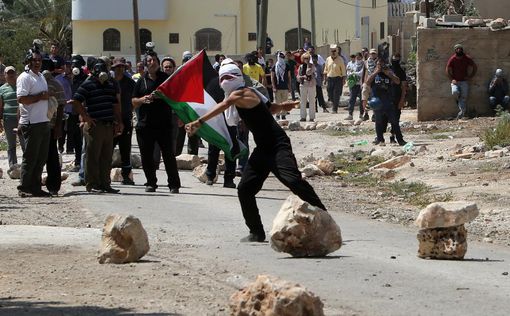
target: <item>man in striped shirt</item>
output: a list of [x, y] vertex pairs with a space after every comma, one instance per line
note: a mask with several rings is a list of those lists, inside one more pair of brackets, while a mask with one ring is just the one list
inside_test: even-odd
[[[86, 191], [93, 193], [118, 193], [119, 190], [112, 188], [110, 176], [113, 150], [113, 141], [114, 135], [121, 135], [123, 128], [121, 113], [119, 88], [117, 83], [113, 79], [109, 77], [108, 61], [101, 58], [96, 61], [92, 69], [92, 75], [83, 82], [74, 95], [72, 102], [75, 109], [80, 115], [84, 124], [83, 130], [86, 141], [85, 177]], [[86, 102], [86, 108], [82, 105]]]

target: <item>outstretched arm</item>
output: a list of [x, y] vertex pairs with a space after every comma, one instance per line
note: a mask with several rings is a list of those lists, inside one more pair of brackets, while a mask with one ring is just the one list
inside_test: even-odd
[[286, 102], [278, 103], [271, 103], [271, 105], [269, 109], [272, 114], [276, 114], [282, 111], [289, 111], [295, 108], [300, 104], [300, 101], [284, 101]]

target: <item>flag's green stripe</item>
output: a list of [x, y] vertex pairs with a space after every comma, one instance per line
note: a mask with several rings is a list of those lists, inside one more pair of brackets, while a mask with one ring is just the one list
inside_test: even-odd
[[[208, 142], [216, 146], [221, 149], [229, 160], [233, 160], [236, 159], [232, 157], [230, 145], [226, 139], [219, 133], [209, 125], [206, 123], [201, 126], [197, 132], [197, 134]], [[197, 120], [199, 116], [188, 103], [184, 102], [175, 102], [171, 100], [163, 94], [158, 91], [157, 93], [165, 102], [171, 106], [178, 116], [185, 124]], [[235, 156], [238, 157], [239, 155]]]

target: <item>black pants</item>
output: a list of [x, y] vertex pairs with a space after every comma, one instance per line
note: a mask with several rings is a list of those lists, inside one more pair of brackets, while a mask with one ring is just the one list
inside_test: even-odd
[[324, 109], [326, 108], [326, 103], [324, 98], [322, 86], [316, 86], [316, 100], [319, 106]]
[[176, 160], [173, 151], [172, 126], [158, 128], [142, 127], [136, 128], [137, 140], [140, 150], [143, 170], [147, 181], [146, 185], [157, 187], [157, 183], [156, 170], [154, 162], [154, 149], [155, 143], [158, 143], [160, 147], [167, 175], [168, 188], [180, 188], [181, 186], [180, 180], [177, 168]]
[[132, 169], [131, 162], [132, 133], [133, 129], [130, 121], [127, 121], [123, 123], [124, 125], [124, 129], [121, 135], [115, 137], [113, 141], [113, 148], [118, 145], [120, 153], [121, 159], [121, 170], [122, 168], [121, 174], [124, 179], [128, 178], [129, 175]]
[[329, 100], [330, 98], [333, 103], [333, 105], [332, 109], [335, 113], [337, 111], [340, 103], [340, 98], [342, 94], [343, 85], [343, 81], [342, 77], [327, 77], [327, 82], [328, 80], [327, 89]]
[[272, 88], [273, 87], [266, 87], [268, 92], [269, 98], [270, 101], [273, 102], [274, 102], [274, 92]]
[[[216, 177], [216, 173], [219, 157], [220, 152], [220, 148], [217, 147], [209, 143], [208, 150], [208, 163], [206, 173], [207, 177], [212, 180]], [[235, 177], [236, 162], [225, 158], [225, 171], [224, 175], [225, 183], [232, 182]], [[231, 138], [236, 139], [237, 135], [237, 126], [227, 126], [228, 130], [230, 134]]]
[[47, 178], [46, 183], [46, 187], [48, 191], [53, 192], [58, 192], [61, 187], [61, 168], [57, 143], [58, 141], [54, 136], [54, 128], [51, 129], [50, 137], [48, 153], [46, 164]]
[[79, 126], [80, 122], [79, 121], [79, 115], [75, 114], [69, 114], [67, 121], [67, 138], [66, 151], [72, 151], [74, 148], [75, 158], [75, 163], [74, 161], [75, 166], [79, 166], [81, 164], [81, 160], [83, 141], [83, 137], [81, 128]]
[[[175, 147], [175, 155], [177, 156], [181, 154], [182, 154], [185, 139], [186, 135], [185, 127], [183, 126], [178, 129], [177, 138], [177, 143]], [[198, 155], [199, 142], [199, 138], [197, 135], [193, 135], [195, 136], [188, 137], [188, 145], [187, 153], [190, 154], [194, 155]]]
[[25, 149], [23, 153], [23, 157], [21, 167], [21, 173], [20, 184], [17, 189], [28, 193], [35, 193], [41, 191], [41, 176], [47, 160], [50, 137], [50, 130], [48, 121], [41, 123], [20, 125], [22, 134], [25, 142]]
[[298, 169], [297, 163], [290, 144], [282, 144], [272, 151], [255, 148], [244, 171], [240, 182], [238, 186], [238, 195], [246, 225], [247, 225], [251, 233], [258, 234], [262, 234], [264, 230], [260, 217], [255, 196], [261, 189], [270, 171], [286, 186], [295, 194], [305, 201], [324, 210], [327, 210], [310, 184], [302, 178], [300, 171]]
[[363, 114], [363, 110], [361, 96], [361, 86], [358, 84], [350, 88], [350, 95], [348, 111], [349, 111], [349, 115], [353, 115], [353, 113], [357, 97], [359, 100], [360, 114]]
[[[245, 125], [243, 121], [240, 121], [237, 127], [237, 132], [238, 140], [244, 144], [249, 152], [249, 131], [247, 127]], [[237, 169], [242, 172], [245, 168], [247, 164], [248, 160], [248, 156], [246, 154], [245, 156], [239, 159], [239, 165]]]
[[388, 104], [384, 104], [382, 108], [379, 110], [374, 111], [375, 117], [376, 122], [375, 122], [377, 141], [384, 141], [384, 133], [386, 130], [388, 122], [391, 126], [392, 134], [394, 134], [398, 142], [403, 142], [403, 136], [400, 129], [399, 122], [395, 108], [389, 101]]

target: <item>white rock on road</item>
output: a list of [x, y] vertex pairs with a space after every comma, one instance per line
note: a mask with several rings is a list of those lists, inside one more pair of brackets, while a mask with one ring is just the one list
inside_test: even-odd
[[476, 203], [464, 201], [457, 201], [453, 202], [438, 202], [430, 204], [420, 212], [414, 224], [421, 229], [432, 228], [440, 228], [458, 226], [470, 222], [478, 216], [479, 212]]
[[325, 211], [313, 206], [294, 195], [290, 195], [284, 203], [273, 221], [270, 240], [271, 246], [276, 251], [288, 253], [295, 257], [306, 257], [325, 256], [341, 248], [342, 243], [341, 230], [329, 213]]

